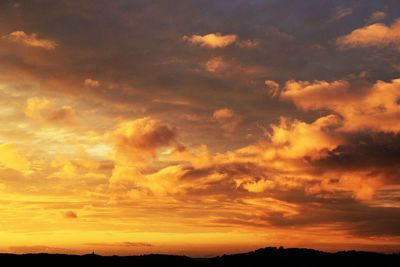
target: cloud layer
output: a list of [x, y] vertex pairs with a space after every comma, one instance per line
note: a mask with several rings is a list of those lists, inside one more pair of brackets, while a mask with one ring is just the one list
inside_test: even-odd
[[400, 151], [400, 61], [398, 33], [400, 6], [394, 1], [317, 1], [173, 1], [173, 5], [165, 1], [20, 1], [19, 6], [9, 0], [0, 2], [0, 172], [1, 249], [12, 252], [63, 251], [70, 248], [77, 253], [98, 252], [112, 254], [174, 253], [197, 255], [237, 252], [271, 245], [298, 246], [329, 250], [362, 249], [397, 251], [400, 243], [399, 227], [400, 169], [398, 158]]

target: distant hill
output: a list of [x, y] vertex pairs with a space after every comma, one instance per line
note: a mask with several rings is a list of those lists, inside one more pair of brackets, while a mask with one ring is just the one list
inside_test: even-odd
[[268, 247], [251, 252], [238, 254], [226, 255], [210, 258], [193, 258], [182, 256], [152, 254], [140, 256], [102, 256], [93, 254], [83, 255], [43, 254], [26, 254], [22, 255], [10, 254], [0, 254], [0, 264], [7, 266], [69, 266], [73, 267], [84, 266], [108, 266], [112, 267], [116, 266], [157, 267], [169, 266], [180, 267], [248, 267], [299, 266], [310, 267], [315, 266], [324, 267], [339, 266], [337, 267], [349, 266], [354, 267], [359, 266], [396, 267], [400, 267], [400, 254], [383, 254], [370, 252], [350, 251], [346, 251], [331, 253], [308, 249], [294, 248], [283, 249], [283, 248]]

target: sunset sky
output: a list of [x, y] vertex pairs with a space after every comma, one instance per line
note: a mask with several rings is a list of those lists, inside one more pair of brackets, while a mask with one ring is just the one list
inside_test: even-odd
[[168, 0], [100, 0], [94, 1], [52, 0], [0, 1], [0, 252], [41, 252], [119, 254], [166, 253], [204, 256], [243, 251], [269, 246], [304, 247], [330, 251], [353, 249], [389, 252], [400, 251], [400, 2], [396, 0], [367, 1], [351, 0]]

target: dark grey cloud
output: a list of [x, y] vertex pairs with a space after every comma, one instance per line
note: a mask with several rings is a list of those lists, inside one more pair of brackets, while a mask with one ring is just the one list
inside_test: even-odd
[[371, 174], [380, 174], [386, 177], [386, 183], [391, 184], [396, 184], [399, 182], [400, 166], [398, 159], [400, 152], [400, 134], [389, 133], [359, 132], [358, 133], [346, 134], [346, 144], [340, 146], [329, 152], [327, 156], [311, 163], [311, 164], [315, 164], [317, 170], [324, 172], [324, 170], [330, 171], [335, 170], [350, 171], [361, 170], [371, 170]]
[[347, 230], [353, 234], [360, 236], [380, 236], [385, 235], [390, 236], [396, 236], [400, 235], [400, 230], [398, 226], [398, 220], [400, 217], [400, 208], [396, 207], [372, 207], [362, 203], [351, 201], [338, 200], [322, 205], [311, 203], [307, 206], [303, 206], [298, 216], [288, 217], [280, 213], [270, 214], [266, 216], [265, 220], [275, 226], [282, 226], [286, 227], [295, 226], [305, 226], [329, 224], [333, 224], [337, 223], [342, 230]]

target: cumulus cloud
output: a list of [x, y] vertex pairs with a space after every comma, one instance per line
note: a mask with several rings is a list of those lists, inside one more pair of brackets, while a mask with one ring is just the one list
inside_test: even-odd
[[336, 177], [340, 177], [338, 179], [326, 178], [320, 182], [313, 185], [307, 188], [307, 192], [311, 194], [315, 194], [326, 195], [326, 193], [338, 193], [351, 190], [353, 198], [362, 201], [371, 200], [374, 198], [376, 190], [382, 186], [382, 182], [380, 181], [379, 177], [373, 176], [367, 171], [353, 172], [349, 171], [341, 174], [336, 174]]
[[89, 78], [86, 78], [84, 81], [84, 85], [90, 87], [96, 87], [100, 86], [100, 82], [97, 80]]
[[203, 47], [215, 49], [216, 48], [224, 48], [236, 44], [237, 47], [242, 48], [254, 48], [258, 46], [259, 42], [255, 40], [239, 40], [238, 36], [234, 34], [222, 35], [219, 33], [209, 33], [211, 34], [201, 35], [183, 36], [183, 40], [189, 43]]
[[258, 193], [263, 192], [270, 189], [274, 189], [276, 187], [276, 183], [274, 181], [267, 179], [261, 179], [257, 181], [251, 181], [243, 184], [243, 188], [249, 191], [249, 192], [253, 192]]
[[211, 48], [223, 48], [231, 45], [237, 41], [238, 40], [238, 36], [233, 34], [223, 35], [219, 33], [211, 33], [202, 36], [200, 35], [185, 36], [184, 35], [183, 40], [195, 45], [198, 45], [202, 47]]
[[67, 126], [72, 125], [76, 122], [76, 117], [75, 110], [71, 106], [67, 105], [60, 107], [56, 107], [55, 103], [51, 102], [50, 100], [46, 98], [34, 97], [27, 99], [26, 103], [25, 112], [24, 110], [26, 116], [33, 119], [51, 124], [61, 125], [62, 126]]
[[[360, 141], [360, 145], [352, 148], [355, 143], [347, 133], [343, 133], [339, 127], [343, 121], [336, 115], [328, 115], [310, 123], [282, 118], [280, 125], [272, 125], [272, 132], [267, 139], [255, 144], [243, 148], [219, 158], [221, 162], [233, 161], [238, 162], [253, 162], [262, 171], [257, 173], [244, 172], [238, 177], [234, 178], [237, 187], [256, 194], [267, 192], [271, 194], [273, 192], [279, 197], [279, 192], [302, 190], [307, 194], [323, 198], [352, 198], [359, 201], [369, 201], [374, 199], [376, 191], [384, 185], [396, 183], [387, 172], [398, 173], [395, 166], [391, 171], [384, 171], [389, 166], [394, 166], [389, 159], [395, 160], [396, 146], [380, 157], [373, 151], [386, 151], [377, 147], [382, 146], [386, 148], [386, 144], [378, 145], [366, 140]], [[384, 164], [380, 159], [386, 157]], [[396, 142], [387, 141], [392, 144]]]
[[142, 181], [137, 184], [141, 187], [149, 189], [154, 195], [165, 195], [169, 194], [176, 195], [185, 192], [188, 187], [192, 187], [193, 185], [189, 183], [189, 185], [180, 179], [188, 172], [188, 169], [182, 166], [176, 165], [174, 166], [169, 166], [162, 169], [154, 173], [146, 175]]
[[176, 134], [174, 130], [168, 126], [160, 123], [160, 122], [149, 117], [139, 119], [120, 123], [111, 134], [117, 154], [121, 155], [125, 158], [130, 159], [143, 159], [143, 157], [154, 157], [156, 154], [158, 149], [175, 143], [176, 139]]
[[327, 115], [329, 116], [322, 117], [318, 119], [311, 124], [296, 120], [291, 120], [283, 117], [279, 125], [272, 125], [272, 131], [270, 139], [275, 149], [274, 148], [275, 157], [294, 158], [300, 158], [305, 156], [316, 157], [321, 157], [324, 153], [337, 147], [341, 142], [340, 138], [331, 134], [330, 129], [338, 126], [340, 119], [334, 115]]
[[393, 25], [387, 26], [381, 23], [377, 23], [360, 28], [353, 31], [347, 35], [341, 37], [336, 40], [336, 44], [341, 47], [345, 48], [368, 47], [391, 46], [395, 47], [398, 51], [400, 48], [400, 19], [398, 19], [391, 24]]
[[328, 107], [334, 107], [345, 104], [343, 103], [347, 101], [359, 97], [356, 93], [351, 94], [350, 86], [349, 82], [342, 80], [331, 82], [323, 81], [316, 81], [311, 83], [306, 81], [290, 81], [286, 82], [285, 87], [281, 95], [281, 99], [286, 100], [291, 100], [299, 107], [305, 110], [311, 110], [322, 109]]
[[37, 34], [36, 33], [28, 34], [23, 31], [16, 31], [2, 37], [12, 42], [18, 43], [25, 46], [31, 47], [40, 48], [48, 50], [55, 50], [57, 46], [57, 44], [54, 40], [48, 39], [38, 38]]
[[213, 112], [213, 119], [217, 121], [224, 130], [228, 132], [232, 132], [233, 131], [238, 127], [242, 120], [242, 118], [231, 109], [227, 108], [220, 108], [222, 109], [218, 109]]
[[20, 172], [24, 174], [29, 172], [30, 166], [28, 159], [18, 151], [15, 145], [11, 144], [6, 144], [2, 143], [4, 144], [0, 144], [0, 169], [12, 169]]
[[193, 168], [185, 164], [181, 165], [171, 165], [154, 170], [145, 170], [145, 166], [130, 165], [119, 162], [114, 168], [110, 181], [111, 189], [119, 194], [124, 194], [134, 199], [149, 195], [160, 197], [169, 196], [179, 197], [177, 196], [184, 196], [189, 189], [207, 187], [207, 183], [209, 183], [211, 179], [215, 179], [215, 176], [209, 175], [200, 178], [199, 183], [188, 178], [193, 171]]
[[292, 101], [297, 106], [305, 110], [328, 110], [338, 113], [343, 119], [342, 130], [348, 131], [365, 130], [371, 130], [389, 132], [400, 132], [399, 118], [400, 114], [400, 108], [398, 102], [400, 95], [400, 79], [396, 79], [389, 82], [377, 81], [374, 85], [365, 86], [360, 90], [356, 87], [351, 86], [347, 81], [333, 81], [335, 82], [317, 81], [312, 83], [299, 81], [289, 81], [286, 85], [285, 89], [281, 96], [282, 99]]
[[[400, 94], [400, 81], [396, 79], [389, 82], [378, 81], [374, 84], [355, 85], [341, 80], [332, 82], [320, 81], [311, 82], [297, 81], [288, 81], [280, 94], [281, 99], [291, 101], [298, 107], [306, 111], [311, 110], [327, 112], [332, 114], [319, 118], [312, 124], [298, 121], [285, 122], [278, 126], [272, 126], [271, 140], [264, 145], [264, 159], [267, 154], [271, 159], [278, 158], [307, 159], [308, 164], [300, 164], [303, 168], [309, 164], [312, 183], [303, 185], [308, 193], [325, 197], [331, 197], [346, 192], [351, 192], [353, 198], [362, 201], [368, 201], [373, 199], [377, 190], [384, 185], [396, 183], [393, 173], [398, 173], [397, 165], [392, 163], [393, 155], [397, 152], [396, 137], [400, 130], [400, 109], [398, 101]], [[258, 180], [247, 185], [246, 189], [250, 191], [265, 190], [276, 185], [272, 179]], [[286, 161], [286, 168], [297, 166], [290, 162]], [[381, 156], [379, 151], [385, 151]], [[252, 149], [257, 152], [256, 146]], [[318, 173], [318, 177], [313, 174]]]
[[302, 190], [307, 194], [321, 198], [352, 198], [359, 201], [369, 201], [373, 200], [377, 191], [385, 185], [398, 184], [396, 176], [399, 172], [398, 167], [394, 162], [399, 147], [395, 145], [397, 138], [391, 134], [386, 134], [380, 138], [372, 137], [368, 133], [364, 139], [357, 134], [349, 133], [342, 130], [343, 121], [340, 116], [332, 114], [320, 118], [311, 123], [286, 118], [282, 118], [280, 124], [271, 126], [272, 130], [267, 139], [260, 142], [217, 157], [217, 162], [253, 162], [260, 171], [256, 173], [245, 171], [239, 176], [228, 176], [234, 180], [237, 187], [252, 193], [258, 194], [275, 192], [279, 196], [279, 192]]

